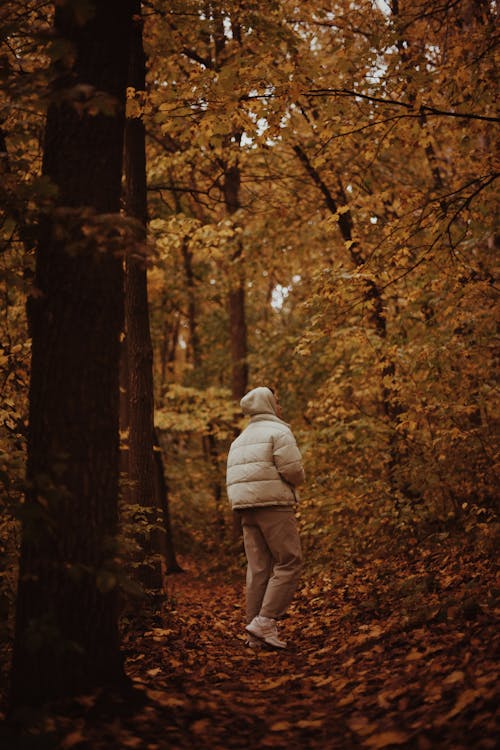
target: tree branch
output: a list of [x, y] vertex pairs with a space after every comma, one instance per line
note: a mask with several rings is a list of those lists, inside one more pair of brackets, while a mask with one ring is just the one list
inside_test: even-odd
[[203, 66], [208, 69], [213, 69], [213, 65], [211, 60], [202, 56], [195, 51], [187, 47], [182, 47], [182, 53], [192, 61], [197, 62]]
[[313, 89], [303, 93], [308, 96], [334, 96], [359, 98], [378, 103], [393, 106], [398, 106], [415, 113], [411, 116], [418, 117], [424, 115], [428, 115], [452, 117], [462, 119], [469, 119], [480, 120], [497, 123], [500, 123], [500, 117], [496, 117], [472, 113], [447, 111], [439, 109], [432, 106], [423, 104], [416, 111], [413, 104], [397, 100], [374, 96], [347, 89]]

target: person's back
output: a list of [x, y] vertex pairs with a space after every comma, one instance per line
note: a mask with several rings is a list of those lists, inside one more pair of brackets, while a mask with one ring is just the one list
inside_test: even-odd
[[294, 437], [289, 426], [277, 416], [278, 405], [270, 389], [263, 387], [252, 389], [241, 401], [242, 411], [251, 416], [250, 423], [232, 444], [228, 455], [227, 472], [227, 481], [228, 495], [233, 510], [244, 508], [277, 505], [291, 506], [296, 502], [295, 487], [303, 482], [304, 478], [301, 456]]

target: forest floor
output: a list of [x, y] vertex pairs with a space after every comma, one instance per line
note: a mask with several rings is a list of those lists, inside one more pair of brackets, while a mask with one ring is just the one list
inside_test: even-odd
[[140, 630], [130, 627], [125, 634], [126, 668], [136, 687], [135, 700], [109, 705], [102, 695], [88, 695], [46, 716], [43, 723], [5, 748], [96, 750], [130, 748], [141, 750], [217, 750], [271, 748], [291, 750], [331, 750], [405, 748], [418, 750], [496, 748], [500, 733], [498, 723], [498, 641], [494, 557], [473, 545], [469, 548], [440, 535], [425, 547], [415, 542], [399, 552], [352, 561], [333, 571], [309, 571], [288, 616], [280, 623], [279, 632], [290, 644], [285, 652], [245, 647], [243, 595], [244, 570], [200, 569], [198, 560], [180, 559], [186, 572], [170, 577], [169, 606], [161, 621]]

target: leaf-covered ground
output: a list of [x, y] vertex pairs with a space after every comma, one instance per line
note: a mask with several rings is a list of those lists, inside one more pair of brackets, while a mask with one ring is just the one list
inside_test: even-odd
[[141, 750], [224, 750], [232, 748], [343, 749], [413, 748], [417, 750], [495, 748], [500, 732], [495, 713], [498, 701], [498, 637], [495, 604], [495, 577], [490, 555], [460, 547], [437, 536], [431, 546], [409, 545], [405, 552], [342, 565], [342, 569], [309, 574], [287, 618], [280, 623], [280, 633], [290, 642], [287, 651], [251, 650], [244, 645], [242, 588], [243, 570], [237, 577], [222, 571], [199, 570], [194, 560], [182, 560], [186, 572], [170, 578], [170, 606], [162, 622], [141, 632], [131, 627], [125, 635], [127, 670], [137, 689], [134, 698], [108, 705], [103, 695], [86, 696], [46, 718], [42, 734], [25, 735], [18, 747], [103, 748], [137, 748]]

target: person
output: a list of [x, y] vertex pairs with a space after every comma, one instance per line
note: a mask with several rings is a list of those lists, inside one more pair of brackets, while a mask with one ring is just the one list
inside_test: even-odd
[[301, 544], [294, 510], [298, 499], [296, 489], [305, 479], [301, 454], [289, 425], [283, 419], [277, 395], [269, 387], [256, 387], [244, 396], [240, 403], [243, 413], [251, 417], [248, 425], [230, 446], [227, 463], [227, 491], [232, 510], [241, 516], [244, 546], [247, 562], [246, 587], [246, 618], [247, 644], [252, 647], [265, 644], [278, 649], [286, 648], [286, 642], [279, 638], [276, 620], [283, 616], [296, 591], [302, 567]]

